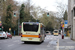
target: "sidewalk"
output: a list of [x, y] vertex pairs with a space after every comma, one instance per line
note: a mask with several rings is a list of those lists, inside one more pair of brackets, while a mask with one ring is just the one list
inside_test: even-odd
[[75, 50], [75, 41], [71, 40], [70, 37], [64, 37], [64, 39], [59, 39], [59, 50], [63, 50], [61, 49], [66, 50]]

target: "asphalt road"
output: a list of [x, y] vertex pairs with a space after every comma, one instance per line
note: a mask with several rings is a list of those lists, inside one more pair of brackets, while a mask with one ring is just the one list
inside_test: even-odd
[[59, 40], [60, 36], [47, 35], [45, 38], [44, 42], [40, 44], [39, 43], [31, 42], [24, 44], [24, 42], [21, 42], [20, 38], [21, 40], [21, 37], [19, 36], [14, 37], [11, 39], [0, 39], [0, 50], [58, 50], [58, 47], [55, 46], [59, 46]]

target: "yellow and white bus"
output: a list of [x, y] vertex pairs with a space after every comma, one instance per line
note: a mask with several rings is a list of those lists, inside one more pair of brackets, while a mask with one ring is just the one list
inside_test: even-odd
[[32, 22], [22, 22], [21, 33], [21, 41], [25, 42], [23, 43], [28, 42], [43, 42], [45, 38], [45, 36], [44, 25], [42, 23]]
[[59, 35], [59, 30], [54, 30], [53, 33], [56, 37], [57, 36]]

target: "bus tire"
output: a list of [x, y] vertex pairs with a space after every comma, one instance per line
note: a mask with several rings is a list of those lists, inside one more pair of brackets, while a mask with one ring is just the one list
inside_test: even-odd
[[25, 45], [25, 40], [24, 43]]
[[24, 45], [26, 42], [27, 41], [24, 41]]
[[24, 44], [29, 43], [26, 41], [24, 41]]
[[39, 42], [37, 42], [37, 44], [41, 44], [43, 42], [41, 41]]
[[44, 42], [43, 40], [42, 43]]

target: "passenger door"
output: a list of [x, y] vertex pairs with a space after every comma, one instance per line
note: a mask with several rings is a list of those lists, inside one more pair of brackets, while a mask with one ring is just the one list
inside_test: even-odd
[[45, 38], [45, 34], [44, 27], [42, 25], [41, 32], [42, 40], [46, 39]]

